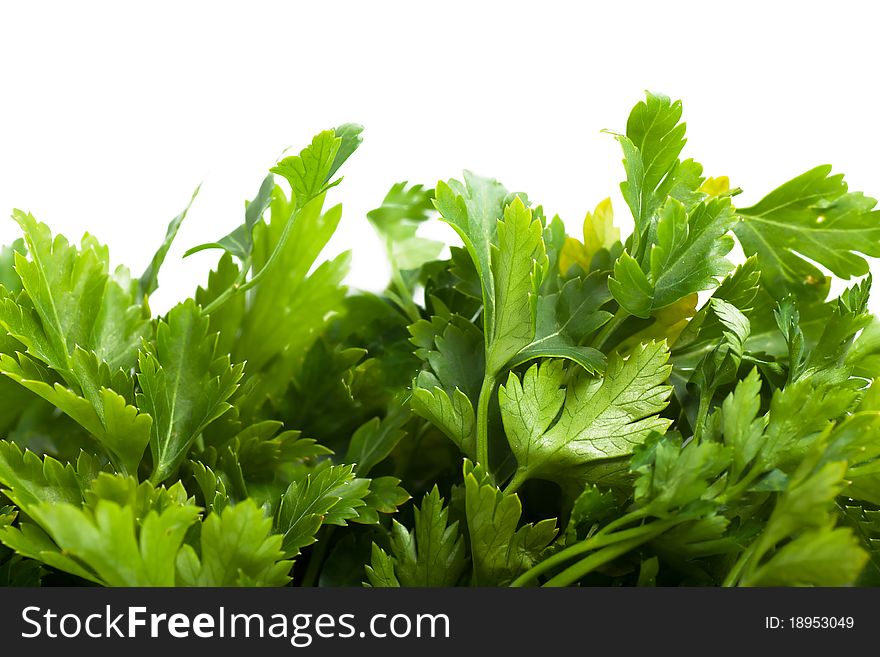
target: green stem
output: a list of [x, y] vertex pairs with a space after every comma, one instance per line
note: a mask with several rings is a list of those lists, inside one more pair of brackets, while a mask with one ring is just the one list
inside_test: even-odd
[[529, 472], [527, 469], [519, 468], [504, 489], [504, 494], [512, 494], [516, 492], [529, 477]]
[[238, 276], [234, 282], [212, 301], [202, 309], [202, 312], [209, 315], [216, 311], [234, 296], [242, 290], [242, 286], [245, 284], [247, 275], [250, 268], [250, 258], [242, 264], [242, 268]]
[[708, 416], [709, 409], [714, 393], [714, 389], [708, 387], [701, 390], [698, 411], [694, 427], [693, 438], [694, 442], [699, 442]]
[[880, 461], [874, 461], [858, 466], [849, 468], [847, 472], [847, 477], [848, 479], [861, 476], [872, 475], [880, 473]]
[[731, 587], [735, 586], [747, 564], [751, 561], [754, 555], [757, 544], [757, 542], [755, 542], [741, 554], [735, 565], [731, 569], [725, 578], [722, 584], [723, 587]]
[[600, 566], [613, 560], [637, 547], [647, 539], [634, 538], [607, 547], [594, 553], [565, 570], [545, 583], [543, 587], [562, 587], [569, 586]]
[[641, 508], [626, 514], [611, 522], [594, 535], [603, 535], [611, 533], [622, 527], [642, 519], [648, 515], [648, 512], [646, 508]]
[[412, 291], [408, 289], [396, 264], [392, 261], [391, 267], [392, 283], [396, 287], [398, 296], [403, 304], [402, 308], [411, 323], [415, 323], [421, 319], [421, 315], [418, 308], [412, 299]]
[[597, 349], [601, 350], [608, 338], [615, 332], [630, 314], [622, 307], [619, 307], [617, 311], [611, 319], [607, 322], [593, 342], [593, 347]]
[[723, 504], [736, 499], [746, 491], [758, 477], [766, 472], [765, 468], [761, 467], [760, 463], [756, 463], [741, 480], [727, 490], [722, 496], [720, 500]]
[[589, 538], [573, 545], [553, 555], [535, 566], [515, 580], [511, 585], [515, 587], [521, 587], [543, 574], [585, 553], [652, 532], [656, 523], [652, 523], [612, 533], [614, 525], [619, 526], [625, 522], [631, 522], [638, 519], [635, 513], [622, 517], [613, 523], [607, 526]]
[[488, 436], [488, 423], [489, 403], [495, 387], [495, 374], [487, 370], [482, 383], [479, 398], [477, 412], [477, 427], [476, 444], [477, 462], [485, 467], [487, 472], [489, 472]]
[[307, 567], [300, 587], [312, 587], [316, 586], [332, 535], [335, 527], [328, 525], [323, 528], [323, 535], [315, 546], [310, 555]]
[[726, 577], [722, 585], [726, 587], [734, 586], [741, 582], [743, 578], [743, 571], [747, 571], [751, 569], [752, 565], [760, 563], [766, 554], [775, 545], [775, 541], [765, 530], [742, 554]]
[[241, 271], [235, 282], [213, 301], [203, 308], [203, 313], [208, 314], [214, 312], [236, 295], [244, 292], [254, 287], [269, 270], [282, 253], [298, 214], [299, 210], [295, 210], [290, 216], [274, 249], [261, 269], [247, 281], [247, 276], [252, 264], [250, 255], [243, 261]]
[[[629, 530], [634, 536], [625, 540], [619, 540], [599, 551], [583, 559], [549, 580], [544, 586], [549, 587], [568, 586], [576, 582], [600, 566], [605, 564], [660, 535], [673, 526], [684, 521], [676, 519], [657, 521], [641, 527], [644, 531], [639, 534]], [[628, 532], [620, 532], [617, 537], [621, 537]]]
[[393, 253], [393, 242], [389, 237], [385, 243], [387, 257], [390, 264], [392, 284], [396, 288], [397, 294], [402, 305], [401, 309], [408, 317], [410, 323], [414, 323], [421, 319], [421, 313], [411, 297], [413, 293], [405, 283]]

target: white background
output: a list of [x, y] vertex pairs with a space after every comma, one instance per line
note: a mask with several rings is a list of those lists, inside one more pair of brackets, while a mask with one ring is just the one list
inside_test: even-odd
[[[75, 240], [87, 229], [109, 244], [114, 263], [126, 263], [138, 276], [163, 237], [167, 222], [181, 209], [200, 180], [204, 186], [168, 258], [153, 305], [161, 312], [202, 282], [218, 254], [209, 252], [181, 261], [185, 248], [221, 236], [243, 220], [243, 204], [285, 147], [302, 148], [316, 131], [350, 120], [366, 125], [364, 145], [344, 167], [345, 180], [330, 200], [344, 202], [344, 219], [331, 252], [356, 247], [350, 283], [370, 290], [383, 287], [387, 273], [379, 245], [363, 216], [396, 180], [433, 184], [468, 168], [496, 178], [562, 216], [575, 235], [585, 211], [611, 194], [619, 217], [626, 214], [617, 189], [622, 173], [618, 144], [600, 129], [623, 129], [629, 110], [647, 88], [683, 99], [689, 137], [685, 153], [704, 163], [707, 175], [726, 175], [746, 190], [740, 202], [751, 203], [780, 182], [825, 161], [846, 174], [852, 188], [880, 195], [878, 97], [877, 4], [865, 2], [608, 2], [578, 9], [575, 2], [262, 2], [244, 2], [4, 2], [0, 7], [0, 214], [21, 207]], [[0, 242], [16, 238], [16, 225], [0, 220]]]

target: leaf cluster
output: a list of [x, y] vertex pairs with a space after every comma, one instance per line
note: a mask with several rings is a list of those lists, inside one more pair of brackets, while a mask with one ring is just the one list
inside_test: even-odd
[[[880, 577], [880, 326], [868, 311], [871, 280], [867, 258], [880, 256], [880, 213], [873, 198], [849, 190], [842, 176], [821, 165], [780, 185], [750, 207], [740, 207], [727, 176], [704, 177], [702, 165], [683, 155], [687, 139], [681, 102], [649, 93], [614, 137], [623, 149], [622, 196], [635, 229], [622, 237], [608, 198], [587, 213], [576, 235], [526, 195], [473, 172], [428, 187], [397, 182], [366, 218], [378, 233], [390, 264], [389, 286], [379, 294], [346, 288], [349, 253], [326, 260], [320, 255], [343, 220], [341, 205], [328, 206], [340, 168], [361, 142], [361, 127], [350, 123], [318, 134], [307, 147], [272, 166], [234, 232], [189, 249], [220, 251], [206, 284], [162, 316], [148, 304], [188, 207], [173, 219], [146, 271], [138, 278], [110, 265], [108, 250], [89, 234], [74, 245], [25, 212], [13, 212], [23, 238], [0, 251], [0, 520], [0, 583], [129, 586], [462, 586], [673, 585], [744, 586], [876, 584]], [[450, 248], [423, 235], [422, 226], [444, 221], [457, 236]], [[829, 297], [834, 279], [848, 282], [842, 295]]]

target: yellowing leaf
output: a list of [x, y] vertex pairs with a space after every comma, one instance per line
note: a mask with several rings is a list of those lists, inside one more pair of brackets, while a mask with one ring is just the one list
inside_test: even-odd
[[577, 264], [587, 273], [592, 259], [597, 252], [604, 248], [609, 248], [620, 239], [620, 232], [613, 222], [613, 210], [610, 198], [606, 198], [598, 204], [592, 213], [588, 212], [585, 217], [583, 225], [583, 243], [572, 237], [566, 237], [559, 258], [559, 265], [560, 273], [564, 274], [568, 272], [572, 265]]
[[650, 336], [655, 339], [666, 339], [671, 342], [675, 340], [687, 324], [687, 321], [695, 315], [698, 298], [698, 293], [693, 293], [666, 307], [662, 308], [655, 312], [654, 316], [656, 320], [654, 327], [658, 332], [656, 336]]
[[586, 213], [583, 226], [584, 246], [591, 259], [601, 248], [609, 248], [620, 239], [620, 230], [614, 226], [613, 217], [613, 210], [610, 198], [606, 198], [597, 205], [593, 213]]
[[586, 248], [579, 240], [571, 237], [566, 237], [559, 256], [559, 269], [561, 274], [566, 274], [574, 264], [578, 264], [584, 271], [588, 271], [591, 257]]
[[654, 321], [650, 326], [634, 334], [621, 342], [617, 349], [621, 353], [626, 353], [640, 343], [666, 340], [668, 344], [674, 344], [690, 320], [696, 313], [696, 308], [698, 300], [698, 294], [694, 293], [684, 297], [670, 305], [657, 310], [652, 313]]
[[720, 176], [718, 177], [710, 177], [706, 179], [698, 190], [710, 196], [719, 196], [728, 193], [730, 190], [730, 182], [728, 176]]

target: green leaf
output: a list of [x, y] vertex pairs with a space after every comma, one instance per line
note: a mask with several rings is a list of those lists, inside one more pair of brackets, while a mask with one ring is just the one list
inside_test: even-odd
[[43, 565], [38, 561], [17, 555], [13, 555], [0, 562], [0, 587], [38, 587], [42, 585], [42, 580], [46, 573]]
[[369, 480], [355, 478], [353, 465], [328, 466], [316, 474], [308, 474], [303, 481], [296, 481], [292, 483], [282, 497], [275, 523], [276, 529], [284, 536], [282, 548], [286, 558], [296, 557], [301, 548], [316, 542], [315, 535], [322, 524], [346, 525], [347, 521], [357, 519], [360, 508], [366, 506], [364, 499], [369, 494]]
[[748, 375], [738, 383], [734, 391], [726, 397], [721, 407], [721, 422], [724, 443], [731, 447], [733, 460], [731, 474], [732, 480], [737, 480], [752, 462], [760, 450], [767, 418], [759, 415], [761, 404], [761, 394], [762, 382], [757, 369], [753, 369]]
[[[692, 369], [703, 356], [714, 348], [727, 329], [721, 321], [715, 307], [710, 301], [703, 304], [680, 334], [672, 347], [673, 358], [677, 368]], [[757, 260], [752, 256], [721, 282], [710, 298], [725, 301], [733, 306], [747, 317], [752, 316], [759, 287], [760, 273], [757, 269]], [[776, 335], [775, 325], [773, 331]]]
[[31, 522], [21, 522], [18, 527], [0, 524], [0, 542], [20, 555], [43, 563], [59, 570], [76, 576], [93, 583], [101, 585], [105, 582], [90, 570], [82, 565], [72, 556], [63, 552], [41, 528]]
[[160, 512], [169, 507], [193, 505], [194, 501], [180, 481], [167, 488], [163, 486], [155, 486], [149, 481], [139, 482], [135, 477], [101, 471], [94, 478], [89, 489], [85, 491], [85, 507], [94, 510], [101, 501], [109, 501], [121, 506], [131, 508], [136, 522], [140, 524], [151, 511]]
[[820, 528], [824, 525], [829, 515], [830, 505], [845, 485], [843, 479], [846, 472], [846, 464], [841, 462], [830, 462], [811, 472], [807, 462], [799, 468], [785, 492], [780, 497], [768, 522], [764, 537], [765, 542], [773, 544], [787, 536], [808, 528]]
[[847, 461], [846, 484], [844, 495], [854, 500], [860, 500], [874, 504], [880, 502], [880, 449], [880, 414], [871, 411], [854, 413], [838, 423], [828, 437], [828, 447], [824, 455], [824, 459], [832, 461]]
[[373, 418], [359, 427], [351, 438], [346, 456], [346, 462], [355, 464], [357, 475], [362, 476], [367, 476], [372, 468], [387, 458], [399, 442], [407, 435], [403, 427], [409, 420], [411, 415], [407, 406], [401, 405], [391, 411], [384, 419]]
[[811, 351], [807, 363], [807, 368], [814, 370], [830, 369], [842, 366], [849, 360], [848, 356], [857, 334], [863, 331], [873, 320], [868, 308], [869, 296], [873, 278], [869, 275], [866, 279], [844, 291], [833, 304], [831, 314], [817, 342]]
[[847, 351], [845, 359], [847, 366], [853, 368], [853, 374], [867, 378], [877, 378], [880, 374], [880, 321], [876, 317], [872, 317]]
[[726, 275], [733, 267], [725, 257], [733, 245], [733, 239], [726, 234], [735, 222], [735, 216], [728, 198], [717, 198], [698, 204], [689, 213], [683, 204], [671, 198], [661, 211], [656, 230], [657, 236], [650, 253], [650, 269], [654, 288], [653, 308], [662, 308], [689, 294], [718, 286], [717, 278]]
[[508, 365], [514, 367], [532, 359], [552, 357], [564, 358], [577, 363], [590, 373], [600, 372], [604, 368], [605, 360], [604, 354], [593, 348], [582, 346], [589, 336], [610, 320], [612, 316], [609, 312], [599, 309], [611, 298], [605, 278], [599, 271], [584, 277], [576, 277], [566, 281], [558, 292], [541, 296], [537, 299], [535, 336], [533, 341], [522, 349], [518, 353]]
[[252, 500], [246, 500], [239, 504], [223, 509], [222, 513], [212, 513], [202, 522], [199, 555], [189, 546], [184, 546], [177, 558], [178, 583], [187, 586], [229, 587], [234, 586], [283, 586], [290, 581], [288, 574], [292, 565], [291, 561], [284, 561], [281, 548], [282, 536], [272, 533], [272, 522]]
[[788, 366], [789, 372], [788, 376], [789, 382], [796, 380], [805, 373], [805, 339], [800, 326], [800, 318], [796, 298], [789, 294], [779, 302], [774, 312], [776, 323], [788, 347]]
[[154, 255], [151, 261], [138, 281], [138, 300], [150, 295], [159, 287], [158, 274], [164, 262], [168, 252], [191, 206], [200, 190], [200, 186], [195, 189], [187, 206], [169, 223], [164, 240]]
[[84, 490], [90, 482], [78, 473], [71, 464], [63, 464], [49, 456], [41, 458], [32, 452], [21, 450], [16, 444], [0, 440], [0, 484], [4, 489], [4, 494], [18, 506], [24, 510], [40, 502], [82, 504]]
[[412, 411], [428, 420], [445, 433], [466, 457], [476, 458], [476, 424], [474, 411], [470, 399], [456, 387], [451, 394], [434, 383], [427, 373], [422, 373], [414, 383], [411, 404]]
[[535, 336], [535, 312], [538, 288], [548, 265], [542, 234], [542, 226], [540, 220], [533, 218], [530, 211], [517, 196], [504, 210], [503, 220], [497, 224], [498, 245], [492, 248], [491, 259], [495, 297], [494, 323], [488, 336], [487, 371], [496, 373], [521, 350], [532, 342]]
[[584, 489], [574, 501], [565, 532], [565, 542], [569, 544], [585, 539], [587, 534], [592, 532], [597, 525], [607, 519], [616, 509], [614, 494], [609, 490], [603, 490], [593, 484], [587, 484]]
[[[548, 337], [564, 336], [574, 344], [583, 344], [592, 333], [604, 325], [611, 317], [611, 313], [600, 309], [611, 299], [605, 277], [598, 271], [583, 277], [576, 277], [566, 281], [556, 295], [541, 297], [538, 301], [538, 323], [535, 342], [530, 346], [539, 346]], [[555, 299], [555, 304], [547, 302]]]
[[849, 528], [834, 528], [833, 501], [843, 488], [846, 469], [846, 462], [824, 462], [816, 457], [822, 453], [816, 448], [799, 466], [786, 489], [779, 497], [762, 533], [746, 554], [751, 555], [739, 583], [746, 586], [787, 584], [840, 586], [850, 584], [858, 577], [868, 557]]
[[[484, 324], [490, 332], [495, 327], [495, 282], [492, 273], [492, 246], [496, 240], [498, 220], [503, 216], [504, 202], [508, 194], [506, 189], [494, 179], [486, 179], [465, 170], [463, 184], [455, 180], [437, 183], [435, 205], [442, 217], [459, 235], [476, 268], [481, 287], [484, 306]], [[492, 336], [487, 333], [485, 342], [490, 343]]]
[[307, 203], [339, 182], [328, 183], [330, 178], [357, 147], [361, 141], [359, 134], [363, 128], [354, 124], [346, 124], [340, 128], [341, 132], [339, 137], [334, 130], [324, 131], [315, 136], [310, 145], [301, 151], [299, 155], [289, 156], [281, 160], [271, 171], [283, 176], [290, 183], [294, 196], [295, 205], [297, 209], [304, 207]]
[[0, 286], [2, 286], [8, 291], [15, 295], [22, 290], [21, 281], [14, 267], [16, 253], [25, 255], [27, 251], [24, 239], [18, 238], [11, 245], [7, 245], [0, 247]]
[[482, 336], [479, 330], [471, 323], [458, 316], [453, 316], [448, 321], [434, 316], [431, 321], [421, 320], [409, 327], [413, 343], [419, 347], [416, 353], [427, 362], [431, 369], [419, 373], [413, 384], [410, 404], [413, 412], [430, 421], [448, 436], [464, 454], [471, 458], [475, 457], [476, 443], [476, 425], [474, 407], [478, 399], [483, 373], [483, 359]]
[[682, 105], [680, 101], [673, 102], [666, 96], [648, 93], [645, 100], [637, 104], [632, 111], [627, 122], [626, 135], [617, 135], [624, 152], [624, 162], [627, 178], [620, 186], [624, 198], [632, 211], [636, 226], [631, 247], [634, 253], [640, 253], [642, 236], [649, 228], [659, 208], [670, 194], [675, 190], [677, 199], [698, 187], [703, 180], [699, 175], [701, 167], [692, 161], [680, 162], [679, 156], [684, 146], [686, 125], [680, 122], [682, 114]]
[[[24, 233], [30, 258], [16, 253], [16, 269], [37, 317], [53, 358], [46, 363], [64, 373], [72, 369], [70, 357], [75, 347], [91, 347], [91, 336], [94, 319], [99, 314], [104, 288], [107, 284], [107, 252], [88, 236], [83, 241], [83, 250], [79, 251], [60, 235], [54, 238], [46, 225], [38, 222], [29, 214], [15, 211], [13, 217]], [[15, 335], [14, 328], [8, 325], [7, 312], [4, 307], [4, 327]], [[19, 339], [27, 345], [27, 335], [22, 335]]]
[[208, 318], [202, 315], [194, 301], [190, 300], [171, 309], [166, 321], [158, 322], [155, 345], [150, 344], [140, 353], [138, 378], [142, 392], [138, 394], [138, 406], [153, 417], [150, 445], [154, 463], [152, 481], [161, 482], [171, 475], [185, 459], [193, 441], [209, 424], [224, 414], [230, 407], [226, 400], [233, 394], [242, 375], [242, 366], [231, 366], [228, 356], [218, 355], [216, 350], [217, 336], [208, 334]]
[[53, 382], [46, 371], [35, 362], [23, 354], [18, 354], [18, 360], [4, 354], [0, 356], [0, 369], [6, 376], [45, 399], [85, 428], [105, 449], [117, 466], [127, 472], [136, 472], [150, 438], [152, 422], [151, 416], [128, 404], [125, 398], [110, 388], [102, 387], [96, 392], [95, 401], [89, 401], [58, 382]]
[[609, 288], [615, 299], [628, 313], [637, 317], [649, 318], [653, 304], [653, 285], [634, 258], [624, 251], [617, 260], [614, 265], [613, 277], [608, 280]]
[[53, 238], [48, 228], [29, 215], [16, 211], [14, 217], [25, 233], [28, 257], [16, 252], [16, 266], [24, 291], [15, 298], [0, 289], [0, 325], [27, 350], [27, 355], [2, 354], [0, 372], [55, 405], [85, 427], [105, 448], [118, 468], [135, 470], [143, 452], [143, 430], [148, 430], [149, 416], [141, 416], [130, 405], [133, 399], [122, 396], [131, 385], [127, 372], [133, 367], [138, 344], [149, 331], [146, 306], [134, 302], [132, 286], [124, 282], [128, 273], [118, 269], [114, 278], [108, 274], [108, 251], [87, 234], [79, 251], [60, 236]]
[[175, 582], [175, 558], [188, 529], [198, 517], [199, 508], [194, 506], [169, 506], [161, 512], [150, 511], [140, 524], [136, 524], [132, 507], [125, 507], [101, 499], [93, 510], [79, 508], [68, 503], [35, 505], [29, 512], [65, 555], [70, 555], [87, 566], [97, 580], [107, 586], [173, 586]]
[[293, 213], [280, 188], [276, 187], [271, 208], [271, 223], [258, 223], [254, 235], [254, 268], [260, 272], [258, 283], [249, 291], [247, 307], [231, 352], [236, 362], [247, 362], [248, 376], [254, 379], [249, 404], [241, 410], [245, 417], [253, 417], [266, 401], [277, 404], [287, 391], [291, 381], [296, 378], [309, 350], [341, 308], [346, 290], [342, 282], [348, 270], [350, 255], [346, 252], [320, 265], [309, 274], [319, 254], [335, 230], [341, 217], [341, 206], [335, 206], [322, 215], [323, 194]]
[[269, 206], [272, 199], [272, 193], [275, 187], [273, 174], [269, 174], [265, 177], [255, 198], [247, 205], [245, 215], [245, 223], [239, 226], [233, 231], [216, 242], [202, 244], [190, 249], [185, 253], [184, 257], [203, 250], [216, 248], [221, 249], [234, 256], [243, 262], [247, 262], [251, 255], [253, 248], [253, 232], [256, 225], [261, 219], [263, 214]]
[[635, 485], [635, 499], [653, 515], [664, 517], [671, 511], [684, 508], [702, 498], [709, 498], [710, 485], [729, 463], [729, 451], [719, 443], [690, 441], [684, 445], [677, 436], [664, 436], [652, 441], [641, 448], [633, 458], [631, 468], [640, 475]]
[[876, 586], [880, 578], [880, 511], [848, 503], [842, 506], [842, 515], [845, 521], [850, 525], [861, 540], [863, 548], [869, 553], [869, 562], [863, 571], [857, 583], [860, 586]]
[[16, 252], [16, 268], [27, 295], [14, 298], [6, 294], [0, 303], [0, 325], [28, 349], [28, 353], [59, 373], [69, 385], [80, 389], [84, 397], [100, 410], [99, 391], [101, 383], [73, 359], [77, 351], [92, 352], [112, 371], [131, 368], [134, 364], [138, 345], [149, 330], [146, 307], [135, 303], [131, 290], [123, 288], [117, 280], [125, 278], [126, 272], [119, 270], [115, 279], [108, 274], [108, 251], [89, 235], [84, 236], [80, 251], [60, 236], [53, 238], [48, 227], [36, 221], [31, 215], [16, 211], [13, 215], [25, 234], [28, 256]]
[[830, 424], [852, 410], [860, 393], [850, 385], [844, 385], [846, 379], [824, 373], [819, 376], [806, 376], [776, 391], [771, 398], [768, 423], [754, 467], [766, 472], [778, 467], [788, 473], [793, 472], [812, 447], [817, 437], [829, 429]]
[[[209, 316], [210, 325], [209, 332], [218, 334], [218, 353], [232, 353], [245, 313], [245, 295], [237, 295], [215, 310]], [[215, 269], [209, 273], [207, 285], [197, 289], [194, 297], [196, 302], [200, 307], [204, 308], [217, 299], [228, 289], [235, 285], [241, 271], [230, 253], [226, 252], [221, 257]]]
[[212, 469], [200, 462], [194, 461], [191, 464], [193, 476], [197, 483], [201, 492], [205, 505], [206, 510], [210, 513], [221, 513], [228, 503], [228, 495], [226, 486], [221, 476], [217, 475]]
[[746, 341], [751, 333], [751, 325], [747, 317], [731, 304], [721, 299], [712, 298], [708, 303], [722, 328], [722, 336], [713, 349], [702, 360], [697, 366], [692, 378], [693, 382], [700, 388], [700, 393], [706, 400], [710, 400], [719, 386], [725, 385], [735, 380], [742, 360]]
[[857, 192], [849, 192], [841, 174], [831, 175], [831, 165], [823, 165], [810, 170], [784, 184], [770, 193], [755, 205], [736, 210], [742, 221], [733, 228], [747, 256], [756, 254], [764, 285], [778, 298], [789, 292], [793, 294], [826, 297], [829, 281], [813, 262], [828, 269], [837, 276], [845, 279], [869, 273], [869, 264], [859, 253], [876, 258], [880, 255], [880, 211], [875, 210], [876, 200]]
[[665, 383], [669, 375], [668, 352], [663, 343], [651, 343], [638, 348], [625, 360], [616, 354], [611, 357], [603, 376], [592, 376], [580, 373], [562, 389], [566, 374], [561, 362], [553, 360], [531, 366], [522, 379], [512, 372], [499, 391], [499, 403], [508, 440], [517, 460], [520, 476], [556, 479], [564, 472], [577, 472], [592, 461], [627, 456], [653, 432], [664, 432], [671, 422], [657, 414], [665, 408], [671, 388]]
[[640, 317], [649, 317], [652, 311], [668, 306], [691, 294], [717, 286], [717, 278], [727, 274], [733, 267], [725, 257], [734, 244], [727, 234], [736, 219], [728, 198], [717, 198], [694, 205], [690, 211], [676, 199], [670, 198], [662, 207], [648, 258], [649, 270], [644, 272], [636, 260], [625, 252], [617, 260], [609, 287], [616, 300], [631, 314]]
[[302, 437], [300, 432], [291, 430], [278, 432], [284, 424], [276, 421], [262, 421], [247, 427], [238, 433], [230, 443], [230, 448], [234, 451], [243, 474], [249, 481], [270, 480], [276, 477], [284, 477], [283, 473], [289, 464], [312, 460], [322, 456], [333, 454], [331, 450], [312, 439]]
[[522, 512], [522, 505], [517, 495], [503, 493], [491, 483], [481, 465], [473, 466], [465, 461], [465, 504], [473, 567], [473, 586], [502, 586], [508, 584], [517, 576], [532, 566], [554, 538], [557, 532], [554, 519], [543, 520], [536, 524], [527, 524], [518, 528]]
[[[421, 506], [415, 510], [413, 531], [408, 530], [395, 520], [390, 537], [394, 579], [388, 576], [388, 557], [380, 548], [374, 549], [371, 573], [368, 569], [368, 575], [373, 586], [385, 586], [390, 581], [396, 581], [398, 585], [406, 587], [443, 587], [454, 586], [460, 579], [466, 568], [465, 546], [456, 522], [448, 524], [448, 511], [444, 506], [436, 485], [423, 499]], [[384, 578], [375, 574], [385, 572]]]
[[444, 390], [451, 391], [458, 388], [472, 400], [476, 402], [482, 380], [484, 365], [482, 345], [483, 337], [478, 328], [461, 316], [453, 315], [447, 319], [435, 316], [429, 320], [421, 320], [410, 326], [409, 331], [412, 336], [411, 342], [417, 346], [416, 354], [426, 362], [436, 379]]
[[364, 585], [379, 588], [395, 588], [400, 587], [400, 583], [397, 578], [394, 571], [394, 559], [386, 553], [374, 543], [372, 546], [371, 563], [365, 566], [366, 575], [369, 583]]
[[781, 548], [746, 580], [741, 584], [749, 586], [848, 586], [854, 583], [860, 574], [868, 557], [849, 528], [827, 528], [802, 534]]
[[369, 483], [369, 493], [364, 498], [365, 506], [358, 508], [358, 517], [353, 521], [363, 524], [378, 524], [380, 520], [379, 514], [393, 514], [397, 512], [398, 508], [411, 499], [409, 493], [400, 486], [401, 481], [395, 477], [386, 476], [371, 479]]
[[598, 374], [604, 369], [605, 363], [604, 354], [596, 349], [589, 347], [572, 346], [558, 343], [545, 343], [541, 346], [523, 348], [507, 366], [512, 369], [532, 360], [547, 358], [555, 358], [569, 360], [577, 364], [590, 374]]
[[441, 242], [417, 236], [418, 227], [431, 216], [430, 212], [433, 208], [433, 190], [424, 188], [421, 184], [407, 187], [406, 181], [394, 184], [385, 197], [380, 207], [368, 212], [367, 218], [385, 241], [389, 258], [401, 270], [409, 270], [416, 269], [439, 255], [443, 247]]
[[335, 156], [328, 173], [325, 182], [329, 180], [355, 151], [359, 147], [363, 140], [361, 134], [365, 128], [362, 125], [354, 123], [346, 123], [335, 128], [334, 132], [336, 137], [341, 140]]

